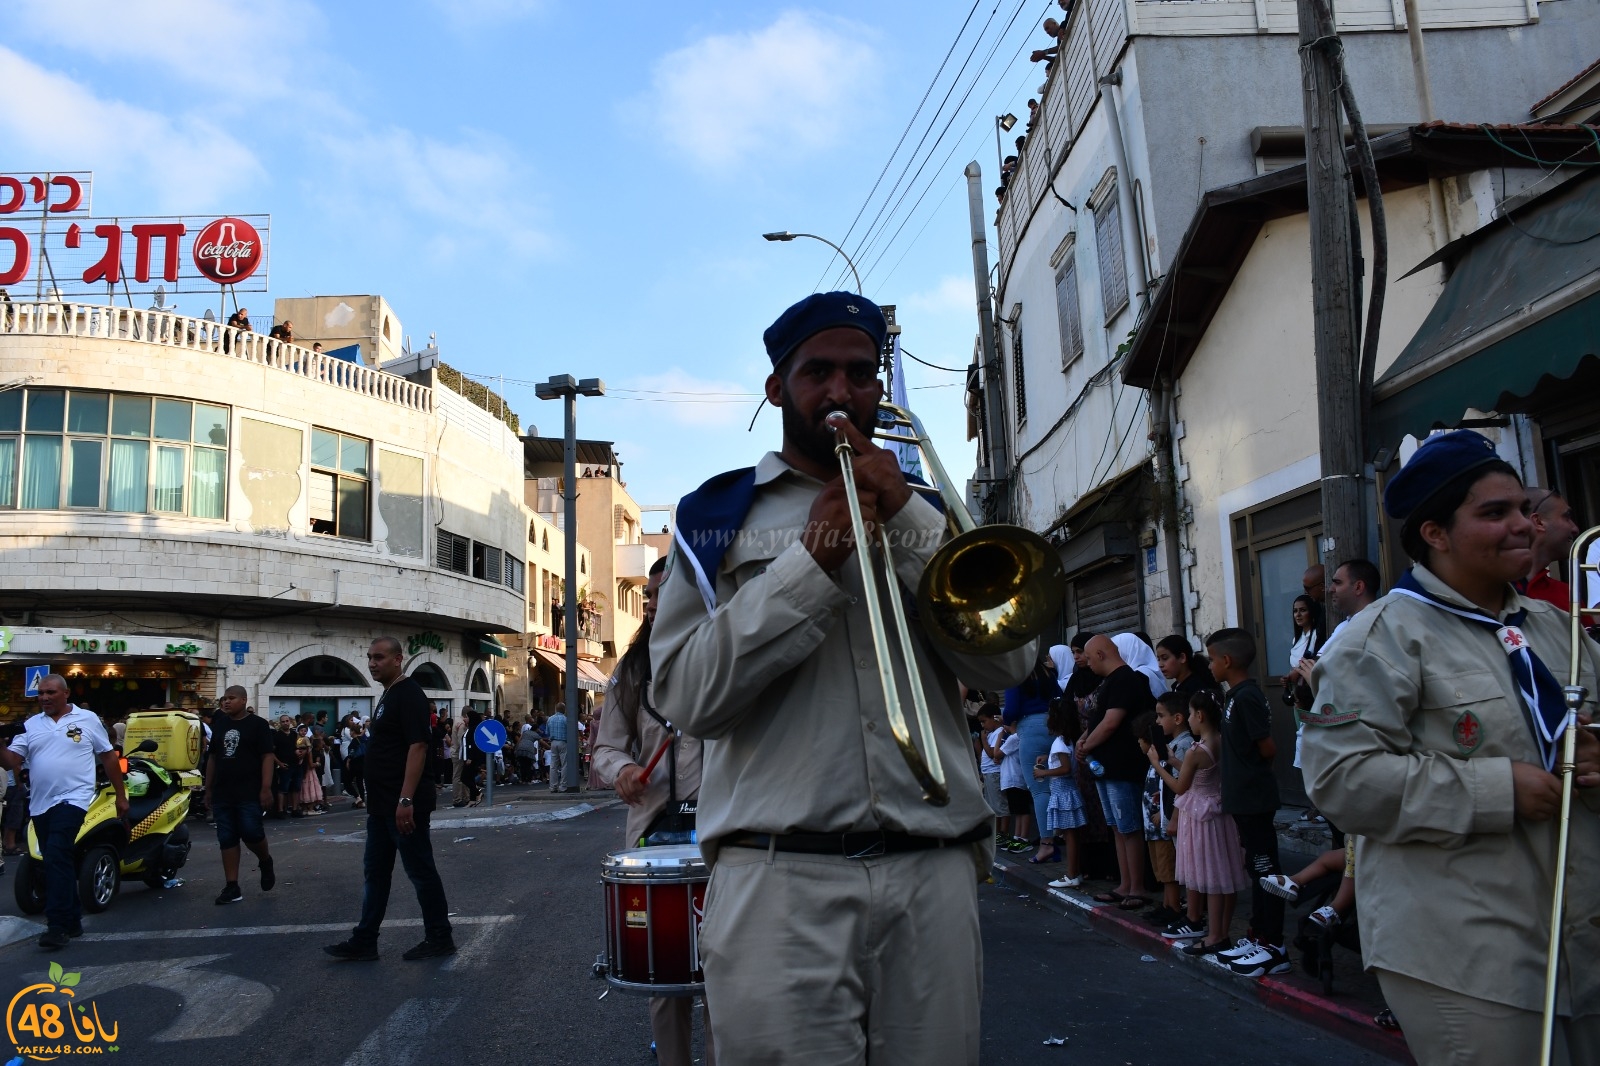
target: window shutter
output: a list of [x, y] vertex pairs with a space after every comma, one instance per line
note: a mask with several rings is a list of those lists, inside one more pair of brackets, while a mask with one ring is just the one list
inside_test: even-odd
[[1117, 188], [1113, 183], [1094, 208], [1097, 247], [1104, 312], [1108, 324], [1113, 316], [1128, 305], [1128, 285]]

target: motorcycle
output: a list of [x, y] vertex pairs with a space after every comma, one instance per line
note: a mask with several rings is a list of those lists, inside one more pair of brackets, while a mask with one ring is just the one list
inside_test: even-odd
[[[117, 815], [115, 790], [108, 780], [100, 780], [74, 845], [78, 890], [84, 911], [99, 914], [112, 904], [125, 878], [137, 878], [152, 888], [164, 888], [186, 862], [192, 842], [186, 821], [193, 791], [204, 783], [195, 770], [170, 770], [142, 754], [159, 750], [156, 740], [146, 739], [121, 759], [130, 808], [126, 820]], [[41, 914], [46, 907], [42, 848], [30, 821], [25, 852], [18, 864], [14, 885], [16, 901], [23, 914]]]

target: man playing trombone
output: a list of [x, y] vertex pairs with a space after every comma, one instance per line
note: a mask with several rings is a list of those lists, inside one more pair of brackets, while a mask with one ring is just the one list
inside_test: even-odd
[[[1383, 502], [1414, 565], [1389, 594], [1353, 618], [1316, 664], [1314, 705], [1306, 715], [1302, 760], [1311, 799], [1331, 820], [1357, 837], [1356, 873], [1364, 962], [1373, 970], [1420, 1066], [1492, 1066], [1538, 1062], [1563, 792], [1564, 684], [1573, 655], [1592, 710], [1600, 648], [1581, 634], [1575, 647], [1567, 613], [1518, 594], [1512, 584], [1530, 570], [1528, 496], [1515, 470], [1498, 457], [1489, 439], [1464, 429], [1427, 440], [1388, 485]], [[1600, 746], [1586, 729], [1577, 732], [1563, 944], [1558, 958], [1554, 1063], [1600, 1063], [1600, 899]]]
[[[864, 582], [837, 443], [844, 436], [863, 525], [891, 545], [895, 574], [886, 595], [910, 600], [947, 529], [939, 508], [914, 492], [892, 454], [871, 441], [883, 390], [878, 374], [887, 325], [879, 308], [858, 294], [824, 292], [788, 308], [763, 336], [774, 370], [765, 383], [768, 402], [782, 409], [783, 446], [750, 468], [716, 476], [680, 504], [673, 565], [663, 588], [651, 646], [658, 706], [685, 733], [706, 739], [698, 819], [702, 848], [712, 870], [700, 943], [709, 1001], [717, 1004], [718, 1059], [727, 1064], [977, 1063], [981, 966], [976, 887], [992, 855], [992, 817], [975, 771], [957, 683], [994, 690], [1020, 682], [1037, 658], [1033, 640], [1001, 655], [952, 652], [930, 639], [914, 608], [907, 610], [914, 665], [874, 634], [868, 599], [881, 593]], [[891, 736], [899, 710], [888, 706], [880, 670], [891, 671], [900, 692], [925, 689], [932, 733], [911, 738], [948, 766], [948, 803], [926, 803], [927, 780]]]

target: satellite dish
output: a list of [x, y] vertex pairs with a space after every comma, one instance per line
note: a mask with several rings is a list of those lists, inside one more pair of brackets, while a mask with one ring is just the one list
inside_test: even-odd
[[154, 291], [153, 298], [154, 306], [158, 309], [165, 308], [166, 293], [163, 285], [158, 285]]
[[213, 312], [210, 308], [206, 308], [203, 317], [204, 321], [211, 322], [215, 322], [216, 318]]

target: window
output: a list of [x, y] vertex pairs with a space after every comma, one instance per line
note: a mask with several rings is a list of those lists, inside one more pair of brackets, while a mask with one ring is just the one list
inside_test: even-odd
[[1023, 340], [1023, 335], [1020, 320], [1020, 304], [1015, 310], [1011, 323], [1012, 345], [1012, 370], [1016, 426], [1021, 427], [1026, 421], [1027, 416]]
[[451, 691], [451, 685], [443, 672], [436, 664], [429, 662], [424, 662], [417, 665], [412, 671], [411, 676], [423, 689], [438, 691]]
[[502, 582], [502, 570], [503, 554], [500, 549], [480, 543], [474, 543], [472, 551], [472, 576], [498, 584]]
[[512, 590], [520, 593], [524, 591], [526, 586], [526, 575], [525, 564], [508, 554], [504, 557], [503, 572], [504, 585]]
[[77, 390], [15, 389], [0, 392], [0, 506], [30, 509], [74, 509], [163, 514], [216, 519], [225, 517], [230, 411], [225, 407], [169, 398]]
[[441, 569], [461, 574], [469, 573], [470, 543], [468, 539], [441, 529], [437, 533], [437, 550], [436, 565]]
[[1116, 183], [1112, 182], [1100, 195], [1093, 209], [1095, 220], [1097, 251], [1104, 311], [1107, 323], [1128, 304], [1128, 285], [1120, 213]]
[[367, 539], [369, 535], [370, 494], [369, 469], [371, 441], [313, 427], [311, 443], [310, 515], [312, 532], [355, 539]]
[[1056, 300], [1061, 343], [1061, 365], [1064, 371], [1081, 356], [1084, 351], [1076, 263], [1069, 257], [1057, 271], [1055, 278]]
[[330, 656], [313, 656], [291, 666], [278, 681], [278, 685], [300, 685], [324, 687], [335, 686], [358, 686], [364, 688], [370, 687], [369, 680], [352, 666], [340, 659]]

